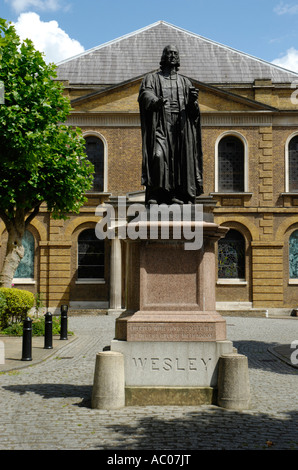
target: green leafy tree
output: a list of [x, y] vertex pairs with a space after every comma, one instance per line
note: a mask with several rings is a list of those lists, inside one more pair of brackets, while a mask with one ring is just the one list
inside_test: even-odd
[[6, 227], [8, 234], [7, 250], [0, 278], [0, 286], [10, 287], [16, 269], [24, 254], [22, 239], [27, 226], [38, 213], [43, 202], [54, 218], [67, 218], [67, 214], [73, 212], [77, 213], [86, 200], [85, 193], [92, 185], [93, 166], [89, 163], [85, 151], [85, 141], [80, 130], [64, 125], [71, 110], [70, 101], [63, 93], [63, 85], [56, 80], [55, 64], [46, 64], [41, 53], [35, 49], [30, 40], [21, 41], [12, 25], [0, 18], [0, 81], [4, 82], [5, 90], [5, 103], [0, 105], [0, 216]]

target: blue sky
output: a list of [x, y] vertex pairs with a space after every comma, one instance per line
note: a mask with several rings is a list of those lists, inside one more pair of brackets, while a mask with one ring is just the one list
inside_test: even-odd
[[298, 1], [264, 0], [208, 0], [66, 0], [0, 0], [0, 17], [14, 23], [21, 38], [28, 37], [33, 40], [35, 47], [45, 53], [47, 61], [57, 62], [104, 43], [135, 31], [158, 21], [163, 20], [174, 25], [267, 61], [272, 62], [298, 72]]

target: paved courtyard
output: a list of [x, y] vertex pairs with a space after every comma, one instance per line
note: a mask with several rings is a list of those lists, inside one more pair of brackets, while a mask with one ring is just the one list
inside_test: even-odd
[[298, 339], [298, 319], [227, 317], [228, 339], [232, 340], [239, 353], [244, 353], [248, 357], [252, 399], [250, 409], [239, 412], [222, 409], [216, 406], [202, 406], [128, 407], [114, 411], [93, 410], [90, 405], [96, 354], [109, 344], [114, 334], [115, 316], [73, 316], [68, 318], [68, 328], [77, 335], [75, 341], [64, 341], [61, 349], [45, 361], [22, 369], [0, 373], [0, 450], [129, 450], [133, 451], [148, 450], [173, 452], [203, 450], [298, 450], [298, 393], [298, 369], [285, 362], [270, 351], [277, 345], [288, 345]]

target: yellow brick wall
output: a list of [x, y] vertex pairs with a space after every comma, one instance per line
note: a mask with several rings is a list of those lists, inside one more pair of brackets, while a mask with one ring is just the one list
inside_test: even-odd
[[252, 242], [252, 268], [253, 290], [253, 299], [255, 307], [261, 307], [266, 306], [274, 308], [283, 307], [283, 248], [282, 244], [271, 242]]
[[106, 139], [108, 143], [108, 192], [115, 194], [113, 195], [125, 194], [129, 191], [134, 191], [141, 190], [141, 174], [142, 154], [141, 133], [139, 128], [109, 128], [99, 130]]

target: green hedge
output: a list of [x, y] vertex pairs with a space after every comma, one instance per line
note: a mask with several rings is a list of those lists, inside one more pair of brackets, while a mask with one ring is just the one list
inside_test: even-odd
[[2, 303], [0, 302], [0, 324], [1, 328], [5, 328], [11, 323], [22, 322], [26, 317], [30, 309], [34, 306], [35, 300], [34, 294], [28, 291], [15, 288], [6, 288], [2, 287], [0, 290], [0, 300], [2, 297]]
[[[45, 316], [38, 318], [32, 318], [32, 336], [43, 336], [45, 333]], [[22, 336], [23, 332], [23, 322], [18, 323], [14, 323], [9, 325], [5, 328], [1, 329], [1, 334], [5, 335], [14, 336]], [[52, 335], [59, 335], [61, 327], [60, 322], [60, 317], [56, 317], [52, 316]], [[71, 331], [67, 333], [72, 334]]]
[[7, 306], [6, 297], [4, 293], [4, 292], [1, 291], [1, 288], [0, 290], [0, 319], [2, 315], [2, 313], [6, 312], [5, 311]]

